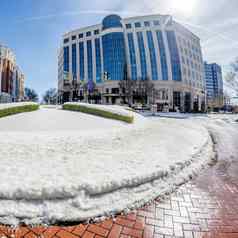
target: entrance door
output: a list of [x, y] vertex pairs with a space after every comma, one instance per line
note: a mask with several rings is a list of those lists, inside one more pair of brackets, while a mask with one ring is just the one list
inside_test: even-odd
[[173, 109], [176, 110], [176, 108], [180, 110], [181, 110], [181, 92], [174, 91], [173, 94]]
[[191, 93], [185, 93], [185, 99], [184, 106], [185, 112], [191, 112]]

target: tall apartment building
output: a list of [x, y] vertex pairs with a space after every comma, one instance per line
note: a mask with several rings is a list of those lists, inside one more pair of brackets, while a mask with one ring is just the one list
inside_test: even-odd
[[207, 98], [207, 102], [208, 106], [213, 107], [222, 107], [224, 103], [223, 84], [222, 71], [221, 66], [215, 63], [209, 64], [206, 61], [204, 64], [205, 73], [206, 85]]
[[13, 52], [9, 48], [5, 46], [0, 44], [0, 103], [5, 102], [20, 101], [24, 99], [24, 75], [19, 68], [16, 63], [16, 58]]
[[[81, 100], [85, 100], [85, 85], [95, 84], [101, 103], [118, 104], [122, 102], [121, 95], [123, 94], [119, 86], [121, 81], [125, 80], [125, 76], [131, 80], [150, 80], [153, 84], [157, 92], [155, 102], [161, 111], [165, 106], [171, 109], [178, 108], [182, 111], [197, 111], [205, 109], [205, 92], [204, 69], [203, 60], [199, 38], [183, 26], [175, 21], [168, 15], [154, 15], [128, 18], [124, 19], [117, 15], [109, 15], [103, 19], [102, 23], [100, 24], [79, 29], [64, 34], [58, 56], [58, 89], [61, 103], [72, 100], [71, 93], [74, 89], [74, 98]], [[133, 96], [133, 102], [136, 103], [136, 97]]]

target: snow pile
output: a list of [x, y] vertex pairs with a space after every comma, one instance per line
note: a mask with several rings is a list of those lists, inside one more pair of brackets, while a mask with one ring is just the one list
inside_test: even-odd
[[[0, 120], [0, 152], [1, 166], [5, 169], [0, 172], [0, 223], [15, 224], [22, 222], [29, 224], [87, 220], [94, 217], [117, 213], [125, 209], [132, 209], [145, 203], [156, 197], [172, 190], [177, 186], [183, 183], [196, 174], [207, 164], [214, 155], [211, 141], [208, 131], [196, 121], [190, 120], [161, 119], [153, 118], [146, 119], [137, 114], [133, 114], [136, 119], [134, 124], [126, 124], [121, 122], [93, 116], [85, 114], [53, 109], [43, 109], [32, 113], [18, 115]], [[20, 126], [12, 127], [15, 123]]]
[[12, 103], [0, 104], [0, 110], [11, 108], [26, 106], [33, 105], [38, 105], [37, 103], [31, 102], [21, 102], [17, 103]]
[[63, 105], [75, 105], [82, 106], [88, 108], [97, 109], [108, 112], [119, 115], [128, 117], [132, 117], [133, 115], [133, 113], [131, 111], [127, 110], [123, 107], [119, 106], [108, 105], [92, 104], [85, 103], [73, 102], [69, 102], [71, 103], [66, 103]]

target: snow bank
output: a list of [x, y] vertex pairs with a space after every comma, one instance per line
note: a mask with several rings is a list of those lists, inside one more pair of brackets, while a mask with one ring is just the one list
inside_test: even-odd
[[[145, 203], [156, 197], [172, 190], [178, 185], [183, 183], [196, 174], [208, 163], [213, 156], [212, 143], [208, 131], [196, 121], [188, 120], [162, 119], [153, 118], [147, 119], [137, 114], [133, 114], [135, 120], [135, 124], [127, 124], [117, 121], [110, 120], [85, 114], [53, 109], [43, 109], [39, 111], [29, 114], [15, 116], [8, 121], [5, 117], [4, 126], [5, 130], [0, 132], [0, 156], [2, 169], [0, 175], [0, 223], [15, 224], [22, 222], [30, 224], [78, 221], [86, 220], [94, 217], [117, 213], [125, 209], [132, 209]], [[54, 125], [54, 132], [45, 130], [40, 127], [28, 129], [31, 123], [40, 125], [44, 122], [45, 127], [52, 125], [51, 120]], [[11, 126], [13, 119], [27, 121], [27, 125], [22, 126], [14, 131]], [[67, 126], [64, 130], [60, 130], [62, 126], [62, 119]]]
[[66, 103], [63, 105], [63, 109], [68, 110], [79, 111], [81, 112], [95, 115], [108, 118], [113, 119], [124, 121], [130, 123], [132, 123], [134, 118], [133, 117], [133, 113], [130, 111], [125, 109], [125, 108], [118, 106], [106, 105], [90, 104], [84, 103], [80, 103], [76, 102], [78, 103]]
[[21, 102], [17, 103], [12, 103], [0, 104], [0, 110], [5, 109], [19, 107], [25, 106], [38, 105], [37, 103], [31, 102]]
[[0, 104], [0, 118], [1, 118], [16, 114], [38, 110], [39, 106], [39, 105], [35, 103], [31, 103], [27, 102], [29, 103], [14, 103], [4, 104]]

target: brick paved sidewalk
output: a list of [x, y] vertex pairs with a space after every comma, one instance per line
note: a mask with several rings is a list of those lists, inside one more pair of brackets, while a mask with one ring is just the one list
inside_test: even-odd
[[174, 237], [197, 238], [238, 238], [238, 164], [227, 164], [224, 161], [206, 171], [195, 180], [184, 185], [175, 193], [171, 195], [163, 201], [156, 200], [151, 204], [128, 215], [124, 216], [118, 216], [115, 220], [110, 219], [97, 224], [84, 225], [82, 224], [70, 227], [61, 227], [53, 226], [48, 228], [40, 227], [32, 228], [24, 227], [20, 228], [15, 231], [8, 229], [4, 226], [0, 227], [0, 237], [18, 237], [31, 238], [35, 237], [58, 238], [74, 238], [78, 237], [89, 238], [101, 238], [99, 237], [122, 238], [132, 237], [139, 238], [141, 237], [146, 238], [170, 238]]

